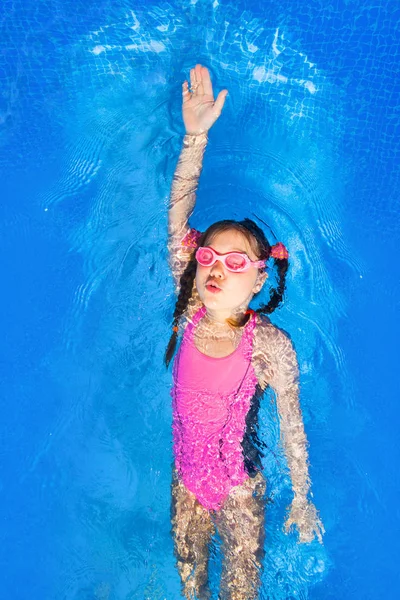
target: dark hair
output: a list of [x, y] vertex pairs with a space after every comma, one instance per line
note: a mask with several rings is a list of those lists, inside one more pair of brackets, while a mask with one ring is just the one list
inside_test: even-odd
[[[252, 219], [245, 218], [241, 221], [229, 220], [218, 221], [210, 226], [201, 236], [198, 241], [198, 246], [206, 246], [208, 240], [218, 233], [230, 230], [236, 230], [244, 235], [259, 260], [268, 260], [271, 253], [271, 247], [264, 233]], [[194, 251], [180, 279], [180, 288], [173, 315], [173, 331], [166, 350], [164, 360], [167, 368], [175, 352], [178, 335], [178, 326], [180, 318], [186, 309], [192, 294], [197, 266]], [[270, 314], [279, 306], [282, 301], [285, 289], [286, 275], [288, 267], [288, 259], [273, 259], [278, 271], [278, 284], [276, 288], [271, 289], [268, 303], [259, 307], [255, 312], [261, 314]], [[233, 327], [243, 327], [249, 319], [250, 315], [244, 315], [240, 322], [227, 318], [228, 323]]]

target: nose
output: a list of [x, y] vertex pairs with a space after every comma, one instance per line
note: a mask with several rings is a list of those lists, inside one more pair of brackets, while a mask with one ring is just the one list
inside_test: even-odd
[[225, 273], [224, 268], [222, 261], [217, 260], [216, 261], [212, 266], [210, 270], [210, 275], [216, 277], [220, 278], [224, 277]]

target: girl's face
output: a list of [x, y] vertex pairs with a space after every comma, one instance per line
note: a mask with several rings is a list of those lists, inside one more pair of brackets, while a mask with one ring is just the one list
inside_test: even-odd
[[[218, 259], [211, 267], [204, 267], [197, 263], [196, 278], [196, 286], [200, 299], [215, 319], [222, 322], [236, 313], [246, 310], [251, 299], [262, 287], [267, 277], [266, 272], [260, 272], [257, 267], [251, 266], [246, 272], [235, 273], [228, 270]], [[228, 230], [214, 235], [205, 245], [212, 247], [217, 253], [224, 254], [233, 251], [245, 252], [252, 261], [260, 260], [253, 251], [245, 236], [236, 230]], [[212, 287], [207, 287], [211, 283], [218, 285], [219, 291], [215, 292]]]

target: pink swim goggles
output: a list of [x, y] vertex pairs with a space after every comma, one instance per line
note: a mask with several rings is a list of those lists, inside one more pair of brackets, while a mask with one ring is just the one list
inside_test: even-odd
[[237, 252], [231, 252], [224, 254], [220, 254], [210, 247], [199, 247], [196, 252], [195, 256], [197, 261], [201, 266], [210, 267], [218, 260], [222, 262], [227, 269], [232, 272], [245, 272], [252, 266], [259, 268], [265, 267], [266, 262], [265, 260], [251, 261], [247, 255], [248, 254]]

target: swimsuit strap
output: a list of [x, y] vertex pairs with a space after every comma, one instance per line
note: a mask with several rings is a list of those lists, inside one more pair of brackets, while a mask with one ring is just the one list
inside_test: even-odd
[[200, 307], [193, 317], [193, 318], [191, 322], [192, 326], [195, 327], [201, 319], [206, 313], [206, 307], [203, 305], [204, 306]]
[[206, 308], [203, 304], [203, 306], [199, 308], [192, 318], [188, 323], [186, 328], [185, 333], [188, 336], [192, 336], [193, 333], [195, 328], [200, 320], [202, 319], [206, 312]]

